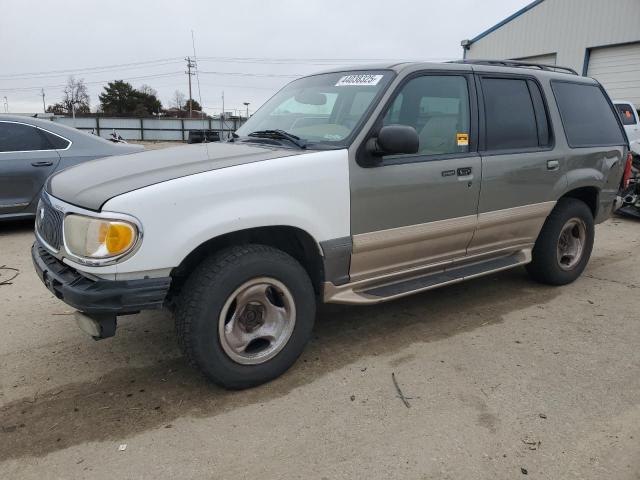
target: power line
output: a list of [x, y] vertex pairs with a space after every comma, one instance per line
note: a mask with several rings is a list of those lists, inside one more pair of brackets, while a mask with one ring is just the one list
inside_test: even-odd
[[[304, 75], [302, 74], [272, 74], [237, 72], [203, 71], [198, 72], [202, 74], [222, 76], [235, 76], [255, 78], [297, 78]], [[22, 91], [39, 90], [43, 88], [63, 88], [66, 84], [52, 84], [29, 87], [12, 87], [0, 88], [0, 91]], [[182, 74], [182, 72], [169, 72], [163, 73], [123, 78], [118, 78], [125, 81], [153, 78], [159, 78], [169, 76], [173, 76], [178, 74]], [[106, 83], [114, 80], [113, 78], [108, 80], [102, 80], [83, 82], [87, 85], [97, 85]], [[190, 67], [188, 67], [188, 72], [183, 72], [193, 76], [193, 72], [189, 73], [190, 69], [194, 67], [193, 60]]]
[[256, 73], [234, 72], [227, 72], [205, 71], [199, 70], [199, 73], [204, 74], [216, 75], [227, 76], [237, 76], [256, 77], [279, 78], [295, 78], [305, 75], [303, 74], [268, 74]]
[[148, 68], [163, 67], [169, 65], [176, 65], [182, 63], [181, 61], [172, 61], [168, 62], [158, 63], [146, 65], [138, 65], [113, 69], [108, 67], [101, 69], [97, 69], [90, 71], [82, 71], [80, 72], [76, 71], [68, 73], [54, 74], [32, 75], [26, 74], [23, 76], [4, 77], [0, 75], [0, 81], [13, 80], [39, 80], [49, 78], [59, 78], [69, 76], [82, 76], [107, 73], [112, 72], [117, 72], [127, 70], [150, 69]]
[[172, 57], [174, 58], [169, 58], [122, 64], [118, 64], [101, 66], [80, 68], [48, 71], [7, 74], [0, 75], [0, 79], [6, 79], [21, 78], [29, 76], [51, 75], [56, 74], [80, 74], [85, 72], [103, 70], [115, 69], [119, 68], [123, 69], [148, 65], [161, 63], [162, 62], [174, 63], [177, 61], [182, 61], [182, 58], [178, 57]]
[[200, 57], [200, 61], [232, 62], [230, 63], [255, 63], [278, 64], [295, 64], [306, 65], [325, 64], [336, 65], [348, 63], [363, 63], [367, 62], [371, 63], [382, 62], [420, 61], [439, 61], [450, 60], [451, 58], [447, 57], [423, 59], [380, 58], [271, 58], [249, 57], [206, 57]]
[[[64, 88], [67, 84], [58, 84], [54, 85], [47, 85], [28, 87], [0, 88], [0, 91], [12, 91], [16, 92], [23, 91], [39, 90], [43, 88]], [[182, 75], [182, 72], [167, 72], [165, 73], [124, 78], [117, 79], [119, 80], [128, 81], [152, 78], [160, 78], [165, 77]], [[114, 79], [110, 79], [108, 80], [92, 81], [88, 82], [84, 82], [85, 85], [98, 85], [103, 84], [114, 81]]]
[[[364, 63], [414, 61], [416, 60], [392, 58], [271, 58], [249, 57], [215, 57], [200, 57], [201, 61], [210, 62], [233, 63], [309, 65], [342, 65], [350, 63]], [[157, 66], [183, 62], [183, 57], [169, 57], [161, 59], [109, 65], [58, 70], [7, 74], [0, 75], [0, 79], [14, 79], [32, 77], [58, 76], [72, 74], [83, 74], [96, 73], [102, 71], [131, 69], [143, 66]], [[443, 61], [452, 59], [447, 57], [420, 59], [418, 61]]]
[[247, 90], [268, 90], [273, 91], [280, 90], [281, 86], [268, 87], [260, 86], [242, 85], [234, 84], [236, 85], [228, 84], [208, 83], [202, 82], [201, 85], [209, 87], [226, 88], [238, 89]]

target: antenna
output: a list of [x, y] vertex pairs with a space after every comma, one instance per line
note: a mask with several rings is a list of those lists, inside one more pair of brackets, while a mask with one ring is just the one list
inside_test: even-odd
[[[198, 95], [198, 100], [201, 108], [203, 108], [202, 103], [201, 91], [199, 77], [199, 71], [197, 67], [197, 58], [195, 44], [195, 37], [193, 29], [191, 31], [193, 52], [193, 56], [195, 67], [195, 74], [197, 83]], [[209, 157], [208, 147], [207, 143], [208, 143], [206, 135], [205, 122], [204, 118], [201, 118], [202, 122], [203, 135], [203, 139], [207, 153], [207, 157]]]

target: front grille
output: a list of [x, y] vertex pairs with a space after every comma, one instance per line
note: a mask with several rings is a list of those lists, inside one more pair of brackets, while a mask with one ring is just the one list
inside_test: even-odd
[[36, 214], [36, 230], [43, 241], [49, 246], [58, 251], [62, 244], [62, 233], [64, 213], [59, 211], [52, 206], [45, 193], [40, 200]]

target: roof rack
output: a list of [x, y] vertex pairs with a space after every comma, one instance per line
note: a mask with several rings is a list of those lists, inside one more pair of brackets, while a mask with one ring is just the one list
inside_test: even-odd
[[531, 68], [536, 68], [547, 71], [559, 71], [579, 76], [579, 74], [574, 70], [568, 67], [566, 67], [548, 64], [544, 64], [511, 60], [466, 60], [458, 60], [450, 62], [451, 63], [486, 65], [510, 67]]

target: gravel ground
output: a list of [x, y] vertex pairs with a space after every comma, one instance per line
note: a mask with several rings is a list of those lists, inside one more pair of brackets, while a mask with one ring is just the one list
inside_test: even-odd
[[[171, 318], [165, 313], [148, 313], [122, 318], [116, 338], [95, 342], [76, 329], [70, 308], [53, 297], [40, 283], [32, 269], [28, 248], [33, 240], [30, 223], [0, 224], [0, 264], [17, 270], [0, 269], [0, 318], [4, 332], [0, 338], [0, 477], [4, 479], [92, 478], [269, 479], [517, 479], [640, 479], [640, 223], [615, 218], [598, 227], [594, 255], [584, 275], [571, 286], [553, 288], [532, 283], [521, 268], [374, 307], [325, 306], [319, 315], [314, 337], [302, 358], [286, 375], [267, 385], [243, 392], [227, 392], [209, 384], [187, 365], [177, 350]], [[394, 385], [392, 374], [407, 402], [405, 406]]]

